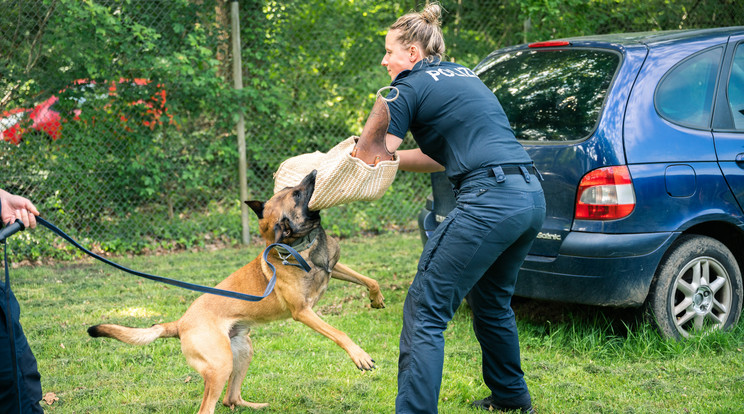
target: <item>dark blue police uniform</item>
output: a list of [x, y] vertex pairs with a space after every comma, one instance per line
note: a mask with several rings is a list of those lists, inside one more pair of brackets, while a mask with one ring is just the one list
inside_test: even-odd
[[39, 414], [44, 413], [40, 403], [42, 396], [42, 389], [36, 360], [29, 346], [19, 321], [20, 307], [16, 298], [8, 286], [0, 279], [0, 413], [7, 414], [28, 413]]
[[[403, 328], [401, 333], [396, 413], [437, 413], [444, 355], [443, 331], [466, 295], [473, 312], [473, 327], [482, 350], [484, 380], [498, 404], [505, 407], [527, 407], [531, 404], [529, 392], [523, 377], [515, 318], [510, 305], [519, 269], [542, 225], [545, 214], [545, 202], [537, 171], [532, 166], [530, 157], [516, 139], [498, 100], [471, 70], [457, 64], [426, 59], [417, 63], [413, 69], [401, 72], [392, 83], [399, 91], [398, 98], [389, 103], [391, 120], [388, 132], [402, 138], [409, 129], [423, 152], [446, 168], [446, 173], [454, 187], [457, 204], [428, 241], [421, 256], [416, 275], [405, 300]], [[391, 91], [387, 98], [394, 98], [397, 92]]]

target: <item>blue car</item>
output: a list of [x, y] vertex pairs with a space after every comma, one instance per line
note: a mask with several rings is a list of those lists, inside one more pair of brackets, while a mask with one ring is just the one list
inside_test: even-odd
[[[665, 336], [682, 339], [694, 332], [734, 327], [742, 311], [742, 269], [744, 262], [744, 36], [744, 27], [604, 35], [583, 37], [521, 45], [494, 51], [473, 69], [501, 101], [515, 133], [542, 173], [548, 211], [543, 227], [521, 269], [515, 292], [519, 296], [566, 302], [619, 307], [645, 307]], [[451, 187], [443, 173], [432, 174], [432, 195], [418, 219], [423, 241], [454, 206]]]

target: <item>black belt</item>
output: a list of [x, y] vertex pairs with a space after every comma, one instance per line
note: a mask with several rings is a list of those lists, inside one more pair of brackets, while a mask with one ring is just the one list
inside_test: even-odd
[[531, 163], [527, 164], [504, 164], [491, 167], [487, 167], [469, 172], [458, 178], [450, 179], [455, 189], [458, 189], [464, 181], [475, 178], [490, 177], [495, 177], [498, 182], [502, 182], [506, 179], [505, 175], [522, 175], [528, 183], [530, 180], [530, 174], [534, 175], [541, 181], [543, 181], [543, 177], [537, 168]]

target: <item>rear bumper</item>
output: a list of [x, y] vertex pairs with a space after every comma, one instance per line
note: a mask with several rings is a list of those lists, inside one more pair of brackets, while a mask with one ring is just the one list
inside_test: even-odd
[[664, 254], [677, 237], [678, 233], [607, 234], [571, 232], [563, 242], [557, 257], [528, 256], [521, 268], [515, 294], [524, 297], [596, 305], [626, 307], [641, 306], [646, 299], [653, 276]]

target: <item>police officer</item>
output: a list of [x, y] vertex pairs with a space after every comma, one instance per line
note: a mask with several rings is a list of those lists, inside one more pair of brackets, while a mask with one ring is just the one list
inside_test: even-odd
[[[40, 403], [42, 396], [42, 389], [36, 360], [30, 348], [19, 321], [20, 308], [17, 300], [9, 286], [0, 279], [0, 413], [7, 414], [13, 414], [44, 413]], [[0, 189], [0, 215], [3, 224], [10, 224], [19, 219], [28, 227], [33, 228], [37, 225], [35, 216], [40, 214], [35, 206], [26, 198], [12, 194]]]
[[389, 150], [396, 150], [409, 129], [419, 148], [398, 151], [401, 170], [424, 172], [445, 171], [454, 188], [457, 205], [427, 242], [405, 301], [400, 347], [396, 413], [436, 413], [442, 376], [444, 353], [443, 331], [466, 295], [473, 312], [473, 327], [482, 350], [483, 378], [492, 395], [474, 402], [475, 407], [491, 410], [517, 410], [528, 413], [533, 412], [530, 395], [523, 377], [515, 318], [510, 305], [519, 269], [542, 225], [545, 213], [545, 202], [539, 175], [527, 153], [516, 139], [498, 100], [471, 70], [454, 63], [442, 61], [445, 47], [440, 25], [441, 7], [435, 3], [426, 5], [423, 11], [403, 15], [390, 27], [385, 40], [386, 52], [381, 64], [386, 67], [397, 90], [388, 95], [391, 120], [385, 140]]

